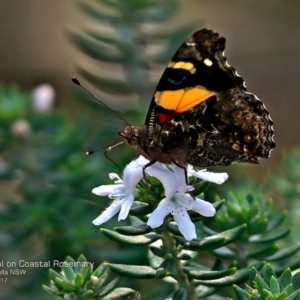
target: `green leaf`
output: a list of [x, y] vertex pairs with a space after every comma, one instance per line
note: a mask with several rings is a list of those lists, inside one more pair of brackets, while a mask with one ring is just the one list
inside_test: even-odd
[[270, 283], [270, 281], [273, 275], [274, 278], [276, 278], [275, 272], [274, 271], [268, 262], [267, 264], [265, 264], [264, 272], [263, 273], [263, 278], [267, 285], [271, 284]]
[[150, 232], [151, 230], [151, 229], [148, 225], [144, 223], [144, 224], [135, 225], [131, 226], [115, 227], [114, 230], [119, 233], [124, 235], [133, 236], [145, 234]]
[[250, 206], [250, 210], [248, 212], [248, 216], [249, 220], [250, 218], [254, 218], [259, 212], [259, 211], [261, 208], [258, 202], [253, 202]]
[[88, 299], [92, 298], [93, 295], [94, 297], [94, 291], [90, 289], [87, 289], [82, 295], [82, 299]]
[[280, 300], [286, 300], [287, 299], [287, 295], [289, 295], [285, 292], [282, 293], [278, 296], [276, 297], [275, 295], [276, 298], [273, 299]]
[[75, 279], [76, 275], [71, 267], [67, 266], [68, 265], [63, 265], [62, 269], [64, 274], [66, 278], [69, 282], [73, 282]]
[[282, 223], [285, 219], [287, 215], [287, 211], [285, 209], [285, 211], [272, 218], [269, 223], [267, 229], [267, 231], [272, 231]]
[[228, 244], [232, 242], [242, 235], [247, 227], [247, 226], [248, 225], [244, 224], [234, 228], [206, 238], [199, 240], [195, 240], [187, 242], [187, 241], [181, 238], [174, 236], [177, 242], [183, 246], [187, 249], [194, 250], [207, 250], [217, 248]]
[[84, 282], [84, 279], [81, 273], [77, 273], [75, 278], [74, 283], [75, 287], [78, 288], [82, 286], [83, 286]]
[[161, 238], [159, 235], [155, 233], [151, 233], [143, 235], [135, 236], [127, 236], [119, 234], [114, 231], [102, 228], [100, 230], [104, 235], [113, 240], [117, 242], [126, 244], [135, 245], [147, 245]]
[[181, 245], [186, 249], [192, 250], [203, 251], [212, 249], [217, 248], [223, 245], [224, 242], [225, 244], [226, 238], [224, 237], [214, 237], [212, 238], [210, 237], [199, 240], [195, 240], [187, 242], [185, 239], [180, 237], [174, 236], [174, 239]]
[[42, 288], [47, 292], [53, 295], [57, 295], [58, 291], [57, 293], [57, 290], [55, 290], [43, 284], [42, 283]]
[[293, 275], [292, 279], [293, 287], [293, 291], [300, 290], [300, 272], [297, 272], [297, 273]]
[[251, 299], [248, 294], [248, 293], [238, 286], [234, 284], [233, 287], [233, 288], [238, 300], [251, 300]]
[[103, 33], [101, 32], [97, 32], [93, 30], [87, 30], [89, 31], [84, 31], [85, 35], [91, 37], [100, 42], [104, 44], [108, 44], [111, 46], [117, 47], [121, 41], [118, 41], [114, 36], [108, 35], [103, 35]]
[[183, 288], [179, 288], [177, 289], [171, 294], [167, 297], [167, 299], [178, 300], [187, 300], [189, 299], [188, 296], [187, 290]]
[[261, 295], [266, 295], [266, 291], [270, 291], [270, 289], [268, 285], [261, 276], [260, 274], [256, 274], [255, 281], [255, 285], [256, 289], [260, 292]]
[[115, 264], [105, 263], [113, 272], [119, 275], [131, 278], [136, 278], [143, 279], [154, 278], [156, 274], [156, 270], [150, 267], [146, 266], [129, 265], [123, 264]]
[[213, 206], [216, 210], [217, 211], [221, 208], [226, 201], [224, 200], [226, 199], [222, 199], [222, 200], [217, 201], [211, 204], [213, 205]]
[[[245, 268], [243, 269], [237, 270], [233, 275], [227, 276], [219, 279], [211, 280], [195, 280], [195, 283], [200, 284], [207, 286], [219, 287], [226, 286], [230, 286], [233, 284], [237, 284], [243, 282], [248, 279], [250, 270], [249, 268]], [[259, 270], [263, 265], [263, 263], [259, 264], [257, 264], [256, 266]]]
[[202, 182], [199, 182], [193, 185], [194, 189], [192, 192], [192, 195], [196, 197], [206, 191], [210, 185], [210, 182], [204, 181], [200, 181]]
[[67, 292], [69, 292], [76, 291], [77, 289], [74, 285], [69, 282], [65, 280], [62, 280], [57, 278], [56, 281], [57, 284], [58, 282], [60, 286]]
[[152, 212], [152, 210], [151, 206], [145, 203], [138, 201], [134, 201], [134, 202], [130, 210], [130, 215], [137, 216], [143, 216], [148, 214]]
[[167, 228], [172, 234], [181, 236], [181, 234], [177, 225], [175, 222], [176, 221], [171, 221], [167, 220], [169, 221], [165, 222], [165, 224]]
[[190, 260], [194, 258], [190, 255], [191, 254], [186, 253], [179, 253], [177, 256], [178, 259], [183, 260]]
[[292, 281], [291, 283], [287, 285], [284, 289], [281, 290], [282, 293], [286, 293], [286, 295], [290, 295], [293, 289], [293, 286]]
[[252, 288], [253, 286], [254, 288], [255, 279], [257, 274], [259, 274], [258, 270], [253, 266], [250, 268], [249, 277], [249, 282]]
[[91, 57], [98, 60], [106, 62], [117, 63], [122, 63], [123, 61], [122, 57], [121, 56], [116, 50], [109, 46], [99, 42], [96, 40], [90, 37], [85, 36], [81, 34], [77, 34], [73, 33], [74, 34], [69, 34], [69, 38], [76, 44], [78, 48]]
[[[291, 270], [292, 271], [296, 270], [300, 268], [300, 260], [297, 260], [289, 263], [289, 267]], [[274, 270], [277, 277], [278, 275], [278, 277], [285, 271], [286, 267], [287, 266], [276, 266], [276, 268]]]
[[112, 95], [129, 95], [134, 93], [134, 91], [126, 82], [114, 79], [110, 79], [101, 77], [99, 75], [93, 74], [90, 72], [80, 68], [78, 68], [78, 71], [87, 81], [103, 91], [103, 92], [108, 93]]
[[[60, 283], [63, 279], [64, 281], [64, 277], [62, 275], [51, 269], [49, 269], [49, 276], [52, 281], [56, 283], [58, 282]], [[59, 279], [60, 279], [60, 281], [56, 281]]]
[[[216, 271], [221, 271], [225, 270], [224, 264], [223, 264], [222, 260], [218, 259], [217, 258], [211, 268], [211, 270]], [[233, 267], [239, 269], [239, 267], [235, 266], [231, 266], [230, 264], [229, 268]], [[199, 268], [201, 268], [200, 266]]]
[[252, 251], [248, 254], [248, 258], [251, 258], [260, 260], [264, 260], [268, 257], [272, 255], [279, 250], [279, 245], [275, 244], [276, 245], [272, 245], [253, 251]]
[[87, 259], [81, 254], [77, 260], [77, 262], [78, 262], [82, 263], [77, 267], [76, 265], [75, 270], [76, 272], [80, 272], [85, 282], [86, 278], [91, 275], [91, 271], [93, 270], [93, 267], [89, 267], [87, 264]]
[[283, 291], [291, 282], [292, 284], [292, 276], [291, 269], [289, 268], [287, 268], [281, 275], [278, 281], [280, 286], [280, 290]]
[[164, 260], [157, 270], [156, 276], [159, 278], [164, 278], [162, 277], [170, 276], [174, 277], [176, 276], [178, 272], [176, 262], [172, 257], [172, 259], [168, 259]]
[[214, 294], [218, 291], [217, 290], [215, 287], [208, 287], [200, 285], [196, 287], [195, 291], [197, 299], [205, 299], [205, 298]]
[[109, 23], [111, 24], [115, 22], [120, 19], [120, 17], [115, 15], [112, 13], [108, 13], [107, 11], [103, 12], [103, 10], [98, 9], [98, 7], [93, 6], [87, 2], [86, 3], [82, 2], [83, 3], [79, 3], [80, 6], [86, 13], [97, 21], [99, 21]]
[[[135, 291], [129, 288], [125, 288], [124, 287], [120, 288], [117, 288], [115, 289], [110, 293], [103, 298], [100, 298], [104, 300], [120, 299], [124, 297], [126, 297], [132, 295], [132, 297], [135, 293]], [[99, 297], [98, 299], [100, 299]]]
[[162, 258], [165, 256], [166, 252], [160, 248], [159, 248], [155, 246], [149, 246], [149, 250], [155, 255]]
[[295, 254], [300, 248], [300, 244], [296, 244], [295, 246], [292, 246], [288, 248], [282, 249], [284, 250], [279, 251], [275, 254], [272, 256], [268, 257], [268, 261], [276, 261], [280, 260], [285, 259]]
[[208, 280], [212, 279], [216, 279], [234, 274], [235, 273], [237, 269], [236, 268], [232, 268], [225, 270], [220, 271], [202, 270], [197, 269], [199, 268], [187, 267], [183, 267], [184, 272], [188, 274], [189, 278], [193, 279]]
[[270, 280], [270, 289], [273, 294], [276, 294], [280, 292], [280, 288], [279, 284], [277, 280], [273, 275]]
[[120, 277], [113, 279], [113, 280], [108, 283], [107, 283], [101, 288], [101, 292], [98, 295], [98, 297], [103, 297], [107, 295], [117, 288], [117, 287], [121, 281], [122, 279]]
[[289, 229], [282, 231], [275, 234], [273, 234], [270, 236], [259, 235], [255, 235], [250, 237], [249, 241], [253, 243], [270, 243], [278, 240], [283, 238], [289, 234], [291, 230]]
[[294, 292], [285, 299], [287, 300], [299, 300], [300, 298], [300, 290], [298, 290]]
[[264, 296], [264, 299], [269, 300], [275, 300], [275, 299], [271, 292], [267, 289], [263, 289], [262, 295]]
[[174, 1], [165, 1], [159, 3], [161, 4], [151, 9], [145, 10], [138, 16], [141, 21], [155, 23], [164, 21], [170, 18], [174, 15], [178, 7], [178, 3]]
[[81, 264], [77, 266], [76, 264], [75, 266], [75, 272], [81, 271], [81, 266], [86, 265], [87, 260], [85, 256], [82, 254], [81, 253], [77, 260], [77, 262], [80, 262]]
[[210, 252], [217, 257], [223, 259], [233, 259], [237, 258], [237, 253], [234, 252], [229, 249], [230, 248], [224, 247], [219, 247], [221, 248], [211, 250]]
[[248, 224], [248, 231], [250, 235], [258, 234], [262, 232], [266, 231], [269, 222], [268, 218], [264, 218], [258, 217], [250, 220]]

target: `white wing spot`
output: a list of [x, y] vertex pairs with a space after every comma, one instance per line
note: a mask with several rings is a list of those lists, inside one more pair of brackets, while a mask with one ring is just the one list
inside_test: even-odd
[[197, 44], [194, 42], [186, 42], [186, 45], [189, 46], [195, 46]]
[[203, 61], [205, 65], [209, 67], [213, 65], [213, 63], [210, 59], [206, 58], [207, 59], [203, 59], [205, 60]]

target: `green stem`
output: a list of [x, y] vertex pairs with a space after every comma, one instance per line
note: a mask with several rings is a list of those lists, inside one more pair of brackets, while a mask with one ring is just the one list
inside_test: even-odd
[[183, 288], [187, 291], [189, 300], [196, 300], [195, 290], [193, 285], [189, 280], [186, 274], [183, 270], [182, 265], [180, 260], [177, 256], [178, 252], [178, 247], [176, 246], [176, 242], [173, 238], [172, 234], [170, 233], [166, 227], [165, 227], [163, 232], [162, 233], [162, 239], [163, 245], [169, 254], [170, 253], [171, 253], [176, 265], [177, 272], [176, 276], [172, 276], [177, 282], [179, 287]]

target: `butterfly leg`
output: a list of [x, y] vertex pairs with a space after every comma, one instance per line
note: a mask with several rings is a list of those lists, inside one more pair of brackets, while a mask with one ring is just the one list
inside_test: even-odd
[[188, 179], [187, 168], [179, 164], [175, 161], [173, 161], [174, 164], [179, 167], [183, 169], [184, 171], [185, 179], [187, 186], [188, 184]]
[[143, 175], [145, 181], [147, 186], [148, 201], [148, 205], [150, 201], [150, 185], [146, 175], [146, 171], [145, 170], [152, 165], [158, 161], [155, 160], [151, 160], [151, 161], [142, 167]]

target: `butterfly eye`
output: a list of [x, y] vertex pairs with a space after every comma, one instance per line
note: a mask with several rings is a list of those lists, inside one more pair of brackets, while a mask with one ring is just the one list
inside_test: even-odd
[[172, 77], [168, 77], [168, 81], [173, 85], [177, 85], [181, 84], [184, 80], [185, 82], [186, 77], [187, 77], [185, 73], [181, 71], [175, 72], [173, 71]]

